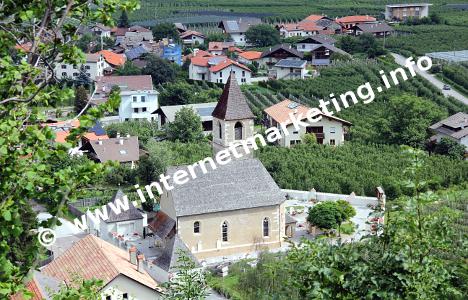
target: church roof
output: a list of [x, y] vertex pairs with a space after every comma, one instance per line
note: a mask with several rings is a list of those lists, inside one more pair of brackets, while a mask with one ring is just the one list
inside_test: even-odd
[[237, 82], [235, 75], [231, 72], [219, 101], [212, 114], [212, 116], [222, 120], [228, 120], [253, 119], [254, 115], [250, 109], [244, 96]]
[[[175, 213], [177, 217], [219, 212], [270, 206], [278, 205], [285, 201], [285, 195], [280, 189], [261, 162], [257, 159], [249, 158], [234, 160], [226, 165], [218, 165], [214, 170], [208, 161], [205, 166], [208, 172], [204, 175], [200, 167], [194, 169], [197, 176], [186, 183], [182, 185], [176, 185], [172, 191], [173, 202]], [[171, 185], [174, 173], [178, 170], [187, 170], [186, 166], [168, 167], [167, 173], [170, 177]]]

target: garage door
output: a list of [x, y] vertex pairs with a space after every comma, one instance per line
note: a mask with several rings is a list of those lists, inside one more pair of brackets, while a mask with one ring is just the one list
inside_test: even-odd
[[127, 234], [131, 235], [133, 234], [135, 230], [134, 229], [134, 223], [128, 223], [126, 224], [118, 224], [117, 227], [117, 232], [120, 234]]

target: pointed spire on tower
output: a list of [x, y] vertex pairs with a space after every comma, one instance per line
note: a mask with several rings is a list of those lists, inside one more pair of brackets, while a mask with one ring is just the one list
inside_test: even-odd
[[222, 120], [232, 120], [249, 119], [253, 119], [254, 115], [250, 109], [248, 105], [247, 101], [241, 90], [239, 86], [234, 72], [231, 69], [230, 75], [225, 86], [224, 87], [223, 92], [218, 103], [213, 112], [212, 116]]

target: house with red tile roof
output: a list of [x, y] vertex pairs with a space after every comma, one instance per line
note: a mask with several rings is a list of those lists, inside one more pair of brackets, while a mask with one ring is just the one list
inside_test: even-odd
[[[281, 130], [282, 134], [282, 138], [277, 141], [280, 146], [287, 147], [293, 146], [302, 142], [304, 134], [313, 133], [316, 137], [318, 144], [339, 145], [344, 143], [346, 134], [349, 127], [352, 123], [334, 116], [326, 115], [319, 111], [314, 118], [315, 122], [310, 122], [307, 118], [307, 113], [311, 108], [288, 99], [283, 100], [283, 101], [269, 107], [264, 110], [268, 123], [267, 127], [280, 127], [281, 123], [287, 129], [288, 135], [286, 135], [284, 130]], [[291, 115], [298, 119], [302, 120], [310, 125], [306, 127], [302, 126], [297, 130], [291, 121]]]
[[336, 22], [330, 18], [325, 16], [317, 15], [311, 15], [306, 18], [298, 23], [294, 23], [282, 24], [275, 26], [280, 31], [280, 35], [284, 37], [307, 36], [318, 34], [333, 34], [341, 32], [341, 26]]
[[376, 18], [371, 16], [365, 15], [354, 15], [350, 16], [346, 16], [335, 20], [337, 22], [342, 26], [342, 31], [346, 32], [356, 25], [368, 23], [374, 23], [378, 20]]
[[234, 42], [210, 42], [208, 45], [208, 52], [213, 55], [226, 55], [229, 50], [229, 48], [234, 47]]
[[103, 281], [103, 285], [100, 291], [103, 299], [133, 299], [137, 300], [156, 299], [162, 299], [161, 289], [158, 284], [147, 271], [145, 258], [143, 254], [138, 254], [137, 249], [133, 247], [126, 251], [93, 235], [87, 235], [74, 243], [71, 247], [48, 264], [41, 270], [41, 274], [49, 277], [61, 282], [72, 285], [76, 284], [74, 278], [78, 277], [84, 279], [99, 279]]
[[260, 59], [262, 52], [256, 51], [245, 51], [243, 52], [238, 54], [238, 61], [243, 64], [250, 64]]
[[248, 67], [225, 56], [207, 55], [203, 53], [202, 53], [191, 58], [191, 63], [189, 67], [189, 78], [195, 80], [205, 80], [211, 82], [224, 84], [227, 82], [230, 72], [233, 71], [239, 84], [251, 83], [251, 71]]
[[124, 64], [126, 60], [126, 56], [122, 54], [118, 54], [108, 50], [102, 50], [98, 52], [97, 53], [102, 55], [104, 59], [112, 68], [116, 68], [124, 65]]

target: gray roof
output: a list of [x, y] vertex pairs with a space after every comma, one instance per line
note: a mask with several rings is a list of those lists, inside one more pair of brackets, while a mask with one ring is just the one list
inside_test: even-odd
[[[141, 212], [134, 206], [130, 200], [128, 202], [129, 205], [129, 209], [125, 211], [124, 212], [123, 208], [119, 214], [116, 214], [110, 207], [108, 203], [106, 207], [108, 214], [108, 219], [103, 221], [107, 223], [126, 221], [132, 220], [143, 219], [143, 216]], [[124, 192], [120, 189], [119, 189], [114, 196], [111, 201], [115, 205], [116, 198], [117, 199], [121, 199], [119, 200], [123, 201]]]
[[288, 224], [297, 223], [297, 220], [291, 216], [287, 213], [285, 215], [285, 223]]
[[140, 57], [145, 54], [149, 52], [148, 51], [144, 46], [138, 46], [125, 52], [125, 54], [128, 60], [133, 60]]
[[261, 19], [255, 18], [242, 18], [238, 20], [224, 20], [220, 22], [219, 27], [223, 27], [227, 34], [228, 33], [244, 33], [248, 30], [250, 26], [257, 25], [261, 23]]
[[44, 274], [40, 272], [35, 270], [33, 273], [33, 278], [36, 282], [40, 291], [42, 296], [44, 296], [46, 300], [50, 299], [60, 290], [60, 286], [62, 283], [61, 281], [57, 279]]
[[138, 137], [121, 137], [119, 138], [113, 138], [98, 140], [91, 141], [83, 146], [81, 150], [86, 150], [90, 151], [90, 156], [95, 159], [101, 162], [112, 161], [126, 162], [139, 161], [139, 146]]
[[276, 65], [275, 63], [275, 67], [294, 68], [303, 68], [305, 67], [307, 62], [304, 60], [285, 59], [281, 59]]
[[363, 24], [359, 24], [355, 25], [355, 27], [361, 30], [365, 33], [387, 32], [395, 31], [394, 30], [394, 29], [386, 23], [361, 23]]
[[328, 44], [332, 44], [336, 43], [336, 40], [330, 36], [328, 35], [316, 35], [312, 36], [309, 36], [297, 42], [298, 44], [301, 43], [309, 43]]
[[456, 139], [460, 139], [468, 135], [468, 114], [463, 112], [459, 112], [453, 115], [430, 126], [429, 128], [435, 131], [452, 137]]
[[328, 49], [333, 52], [339, 53], [345, 55], [349, 55], [348, 53], [338, 48], [333, 45], [329, 44], [314, 44], [313, 46], [309, 47], [308, 51], [311, 52], [322, 47], [324, 47], [327, 49]]
[[237, 82], [235, 74], [231, 72], [219, 101], [216, 106], [212, 114], [212, 116], [222, 120], [229, 120], [252, 119], [255, 117], [250, 109], [246, 100]]
[[162, 211], [158, 211], [154, 216], [154, 217], [148, 220], [148, 226], [154, 234], [156, 234], [159, 238], [164, 239], [169, 236], [169, 235], [174, 228], [176, 223], [175, 221]]
[[280, 50], [283, 50], [290, 53], [292, 57], [304, 58], [303, 57], [303, 53], [300, 52], [288, 44], [280, 44], [270, 48], [262, 53], [261, 58], [267, 57], [276, 52]]
[[[279, 188], [273, 179], [263, 165], [258, 159], [248, 158], [244, 159], [234, 160], [227, 164], [222, 166], [218, 166], [214, 171], [209, 163], [206, 164], [207, 173], [203, 174], [200, 167], [196, 168], [197, 177], [182, 185], [176, 185], [172, 191], [172, 195], [176, 217], [186, 216], [224, 211], [228, 211], [277, 205], [281, 203], [285, 200], [285, 195]], [[185, 166], [169, 167], [167, 173], [171, 177], [179, 169], [186, 170]]]
[[186, 245], [181, 239], [178, 234], [173, 236], [166, 244], [163, 254], [154, 260], [153, 263], [164, 270], [169, 272], [173, 272], [177, 270], [178, 264], [179, 252], [182, 251], [186, 253], [190, 259], [198, 265], [198, 262]]
[[164, 114], [168, 122], [174, 122], [176, 113], [182, 109], [182, 108], [187, 107], [192, 108], [196, 114], [197, 114], [201, 117], [202, 121], [212, 120], [212, 113], [218, 102], [210, 102], [208, 103], [204, 103], [190, 104], [182, 105], [162, 106], [151, 114], [159, 113], [157, 114]]

